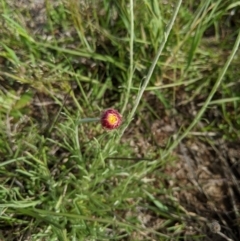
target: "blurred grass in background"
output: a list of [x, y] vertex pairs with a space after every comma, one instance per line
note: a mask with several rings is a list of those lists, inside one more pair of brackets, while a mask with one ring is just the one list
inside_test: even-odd
[[[165, 47], [130, 125], [126, 130], [120, 143], [114, 141], [118, 139], [119, 131], [107, 132], [96, 123], [77, 124], [80, 118], [99, 116], [102, 110], [111, 107], [121, 110], [126, 102], [124, 116], [125, 120], [132, 109], [136, 98], [164, 36], [165, 29], [173, 14], [175, 1], [139, 0], [133, 1], [134, 32], [132, 32], [130, 2], [125, 0], [113, 1], [106, 0], [100, 1], [15, 1], [1, 0], [0, 37], [0, 178], [1, 240], [184, 240], [204, 240], [209, 235], [198, 227], [197, 231], [189, 234], [186, 230], [190, 223], [194, 223], [173, 194], [174, 189], [166, 184], [172, 175], [164, 171], [165, 165], [170, 163], [174, 164], [175, 156], [170, 153], [162, 160], [161, 153], [167, 150], [180, 133], [184, 133], [198, 111], [204, 103], [230, 54], [238, 33], [240, 21], [240, 2], [234, 0], [224, 1], [216, 0], [198, 1], [188, 0], [183, 2]], [[222, 136], [224, 140], [235, 141], [239, 139], [240, 116], [239, 53], [237, 53], [224, 77], [223, 81], [203, 117], [205, 126], [199, 126], [194, 130], [202, 133], [209, 132]], [[170, 123], [173, 119], [177, 130], [163, 142], [156, 139], [153, 129], [154, 122], [162, 121]]]

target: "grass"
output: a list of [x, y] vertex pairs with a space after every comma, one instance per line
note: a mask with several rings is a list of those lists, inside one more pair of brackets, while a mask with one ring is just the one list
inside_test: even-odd
[[[197, 143], [202, 142], [215, 150], [215, 140], [211, 136], [219, 136], [227, 143], [236, 143], [239, 139], [239, 69], [239, 48], [240, 36], [238, 25], [239, 4], [235, 1], [175, 1], [163, 2], [154, 0], [134, 1], [84, 1], [45, 1], [41, 9], [23, 2], [19, 5], [7, 0], [0, 0], [0, 33], [0, 175], [0, 212], [0, 241], [19, 240], [61, 240], [210, 240], [218, 235], [205, 230], [210, 219], [218, 217], [218, 221], [230, 229], [222, 237], [237, 241], [236, 228], [223, 219], [218, 212], [206, 215], [187, 206], [195, 201], [184, 202], [179, 190], [193, 192], [191, 186], [183, 184], [179, 186], [174, 167], [179, 165], [181, 145], [187, 147], [189, 142]], [[94, 119], [101, 115], [101, 111], [111, 107], [121, 110], [123, 117], [123, 124], [118, 130], [106, 131]], [[232, 205], [234, 216], [237, 222], [239, 215], [236, 206]], [[233, 195], [230, 200], [235, 203], [238, 199]]]

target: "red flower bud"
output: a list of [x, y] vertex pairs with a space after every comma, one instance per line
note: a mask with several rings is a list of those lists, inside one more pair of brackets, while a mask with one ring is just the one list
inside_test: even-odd
[[119, 127], [122, 121], [122, 117], [120, 113], [117, 110], [113, 109], [106, 109], [102, 114], [101, 119], [101, 123], [103, 127], [110, 130], [115, 129]]

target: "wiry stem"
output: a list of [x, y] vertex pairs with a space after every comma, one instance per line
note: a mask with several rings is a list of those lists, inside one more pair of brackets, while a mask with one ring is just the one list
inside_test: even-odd
[[134, 36], [134, 15], [133, 4], [133, 0], [130, 0], [130, 67], [129, 71], [128, 80], [127, 91], [124, 103], [121, 113], [123, 114], [126, 108], [127, 104], [129, 100], [130, 94], [130, 90], [132, 85], [133, 71], [133, 58]]
[[100, 118], [86, 118], [78, 120], [77, 124], [85, 123], [92, 122], [100, 121]]
[[126, 124], [121, 131], [120, 134], [119, 138], [121, 137], [131, 122], [139, 104], [143, 94], [152, 76], [154, 70], [157, 64], [159, 58], [164, 48], [175, 20], [180, 8], [182, 1], [183, 0], [178, 0], [174, 12], [170, 21], [165, 32], [161, 43], [158, 51], [149, 70], [146, 78], [141, 88], [140, 89], [134, 104], [133, 108], [128, 117], [126, 121]]

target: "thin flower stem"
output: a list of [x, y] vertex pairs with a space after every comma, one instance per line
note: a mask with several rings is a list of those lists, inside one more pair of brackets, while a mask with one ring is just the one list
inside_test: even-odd
[[128, 77], [128, 81], [126, 97], [124, 103], [124, 104], [122, 108], [121, 114], [123, 114], [126, 108], [128, 101], [129, 103], [130, 92], [132, 84], [133, 72], [133, 60], [134, 36], [134, 19], [133, 0], [130, 0], [130, 65]]
[[175, 20], [180, 8], [182, 1], [183, 0], [178, 0], [174, 12], [170, 21], [165, 32], [161, 43], [158, 51], [149, 70], [145, 80], [143, 83], [142, 87], [140, 89], [135, 102], [133, 108], [128, 117], [126, 121], [126, 125], [123, 128], [120, 133], [119, 138], [121, 138], [121, 137], [131, 122], [138, 107], [143, 94], [146, 89], [147, 85], [148, 85], [151, 78], [154, 70], [157, 64], [159, 58], [164, 48]]
[[218, 234], [222, 237], [226, 239], [228, 241], [234, 241], [234, 240], [229, 238], [224, 234], [221, 232], [217, 232], [217, 234]]
[[77, 124], [86, 123], [100, 121], [100, 118], [86, 118], [78, 120]]

